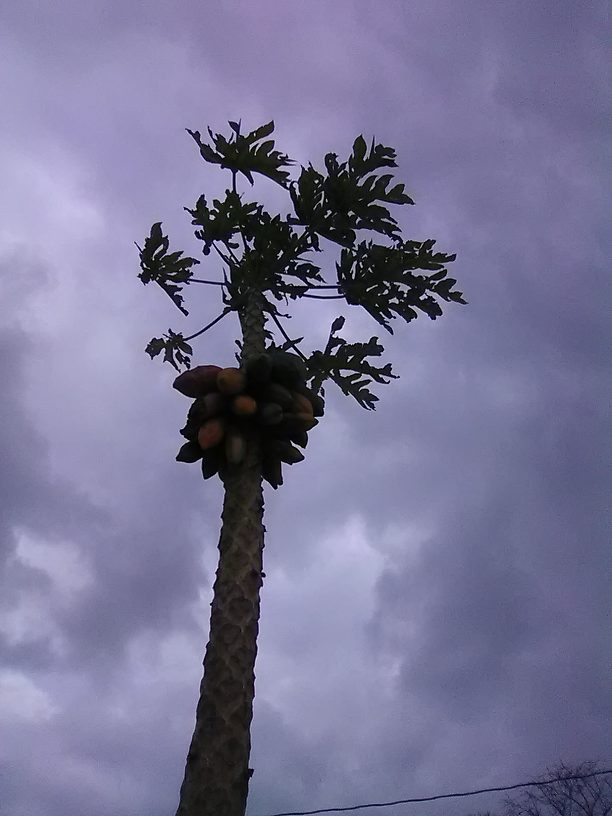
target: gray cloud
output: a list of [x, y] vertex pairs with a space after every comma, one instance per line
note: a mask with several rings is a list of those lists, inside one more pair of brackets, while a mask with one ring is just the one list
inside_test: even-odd
[[[401, 175], [418, 204], [400, 216], [407, 235], [438, 238], [442, 249], [459, 252], [454, 271], [469, 301], [433, 323], [424, 318], [382, 340], [401, 379], [383, 390], [377, 414], [366, 414], [329, 389], [327, 418], [309, 444], [307, 462], [291, 471], [282, 492], [266, 495], [266, 566], [253, 738], [252, 813], [332, 805], [513, 781], [562, 756], [568, 761], [610, 757], [610, 557], [605, 522], [610, 457], [606, 431], [608, 322], [603, 314], [610, 244], [603, 218], [611, 203], [604, 185], [610, 64], [604, 41], [604, 4], [417, 4], [311, 3], [307, 6], [229, 3], [204, 14], [201, 5], [163, 6], [64, 4], [60, 13], [27, 2], [3, 11], [1, 46], [13, 69], [3, 77], [2, 173], [6, 216], [0, 233], [1, 371], [2, 380], [0, 562], [0, 719], [8, 738], [0, 749], [3, 812], [11, 816], [169, 813], [175, 804], [195, 709], [221, 506], [221, 490], [173, 461], [187, 404], [170, 390], [171, 374], [141, 352], [149, 338], [170, 326], [199, 328], [219, 308], [215, 292], [193, 292], [193, 316], [181, 323], [164, 298], [137, 282], [135, 247], [153, 221], [164, 219], [176, 244], [194, 252], [182, 208], [202, 192], [218, 194], [225, 180], [199, 162], [183, 127], [222, 128], [225, 119], [242, 116], [248, 127], [275, 117], [279, 144], [300, 161], [317, 163], [330, 148], [345, 154], [359, 131], [398, 148]], [[202, 340], [203, 362], [232, 361], [236, 325], [227, 320]], [[322, 341], [336, 311], [299, 307], [291, 331]], [[354, 336], [382, 335], [378, 325], [347, 309]], [[252, 193], [283, 212], [286, 203], [265, 182]]]

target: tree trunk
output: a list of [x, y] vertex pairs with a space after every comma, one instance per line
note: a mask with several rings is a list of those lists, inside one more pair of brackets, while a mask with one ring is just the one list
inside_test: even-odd
[[[254, 435], [249, 441], [246, 461], [228, 475], [224, 482], [225, 491], [219, 547], [219, 562], [213, 589], [214, 594], [211, 606], [210, 633], [204, 660], [204, 670], [196, 716], [196, 724], [187, 759], [177, 816], [244, 816], [251, 772], [248, 766], [250, 750], [250, 729], [253, 707], [258, 627], [262, 578], [264, 537], [261, 457], [258, 438]], [[265, 350], [264, 319], [261, 296], [254, 291], [239, 313], [243, 336], [242, 360]]]

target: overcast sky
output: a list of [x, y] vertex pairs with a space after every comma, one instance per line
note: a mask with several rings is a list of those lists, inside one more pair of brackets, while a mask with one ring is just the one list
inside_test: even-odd
[[[372, 414], [330, 389], [326, 418], [312, 434], [306, 461], [290, 470], [281, 491], [265, 490], [267, 535], [254, 719], [250, 816], [431, 794], [521, 781], [557, 761], [612, 760], [610, 488], [610, 192], [610, 6], [604, 2], [484, 2], [448, 0], [174, 2], [18, 0], [0, 10], [0, 377], [0, 811], [3, 816], [167, 816], [174, 813], [193, 724], [215, 565], [222, 496], [220, 484], [202, 481], [197, 468], [174, 462], [188, 401], [172, 390], [173, 369], [144, 355], [146, 342], [170, 328], [192, 333], [221, 311], [218, 290], [188, 292], [193, 310], [185, 320], [160, 290], [140, 284], [136, 249], [154, 221], [163, 221], [177, 247], [198, 253], [183, 206], [226, 187], [226, 175], [202, 161], [184, 128], [227, 130], [227, 120], [240, 118], [249, 130], [274, 118], [278, 147], [298, 161], [321, 167], [328, 150], [346, 156], [359, 132], [398, 150], [398, 175], [417, 205], [395, 209], [406, 238], [437, 238], [442, 250], [459, 254], [451, 269], [470, 305], [449, 304], [435, 323], [423, 316], [390, 338], [365, 314], [345, 309], [351, 337], [379, 335], [400, 379], [379, 389], [380, 407]], [[238, 326], [232, 314], [196, 344], [196, 363], [233, 364]], [[327, 333], [337, 305], [308, 301], [298, 307], [291, 329], [315, 349]], [[284, 215], [290, 209], [283, 193], [265, 180], [241, 190]], [[444, 813], [465, 814], [498, 802], [476, 798], [445, 805]], [[212, 255], [198, 269], [220, 277], [221, 269]], [[428, 806], [391, 812], [433, 814], [441, 810]]]

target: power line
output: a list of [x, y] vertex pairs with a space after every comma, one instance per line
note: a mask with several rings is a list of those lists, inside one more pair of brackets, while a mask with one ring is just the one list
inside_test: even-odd
[[268, 816], [312, 816], [316, 814], [356, 811], [368, 808], [378, 808], [404, 804], [421, 803], [444, 799], [465, 797], [494, 792], [502, 792], [522, 788], [547, 785], [562, 781], [578, 780], [612, 773], [612, 769], [607, 769], [586, 774], [562, 776], [543, 781], [535, 781], [520, 783], [508, 786], [488, 788], [463, 792], [436, 795], [427, 797], [411, 798], [393, 801], [362, 804], [351, 806], [326, 808], [304, 811], [296, 811], [268, 814]]

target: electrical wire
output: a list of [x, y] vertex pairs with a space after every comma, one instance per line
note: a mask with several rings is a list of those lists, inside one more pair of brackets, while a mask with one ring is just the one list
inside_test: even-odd
[[304, 811], [290, 811], [269, 814], [266, 816], [312, 816], [316, 814], [356, 811], [368, 808], [376, 808], [389, 807], [404, 804], [421, 803], [444, 799], [465, 797], [494, 792], [502, 792], [522, 788], [554, 784], [558, 782], [583, 779], [612, 773], [612, 769], [607, 769], [586, 774], [557, 777], [543, 781], [535, 781], [520, 783], [508, 786], [488, 788], [456, 793], [442, 794], [426, 797], [410, 798], [392, 801], [361, 804], [350, 806], [326, 808]]

